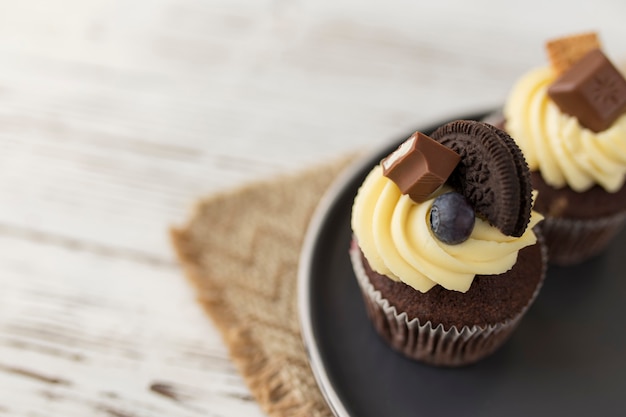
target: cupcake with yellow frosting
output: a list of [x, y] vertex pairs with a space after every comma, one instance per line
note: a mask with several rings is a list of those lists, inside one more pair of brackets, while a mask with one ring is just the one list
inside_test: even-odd
[[456, 121], [441, 127], [429, 137], [420, 133], [413, 135], [369, 173], [355, 197], [351, 221], [353, 237], [350, 253], [355, 274], [363, 294], [368, 313], [378, 333], [396, 350], [411, 358], [433, 365], [458, 366], [472, 363], [492, 353], [507, 340], [537, 295], [544, 278], [546, 263], [545, 251], [534, 228], [542, 217], [532, 210], [532, 192], [528, 168], [519, 149], [508, 135], [488, 124], [470, 121]]
[[597, 36], [593, 32], [554, 40], [546, 43], [551, 64], [531, 70], [520, 78], [510, 93], [504, 107], [504, 129], [515, 139], [522, 150], [532, 173], [532, 184], [539, 194], [534, 208], [545, 216], [542, 229], [549, 251], [550, 261], [556, 264], [569, 265], [581, 262], [601, 252], [622, 228], [626, 217], [626, 189], [624, 182], [626, 175], [626, 80], [601, 50]]

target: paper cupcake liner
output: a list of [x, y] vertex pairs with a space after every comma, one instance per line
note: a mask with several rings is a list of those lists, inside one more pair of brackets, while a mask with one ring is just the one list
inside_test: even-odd
[[514, 317], [505, 321], [484, 326], [465, 326], [460, 329], [454, 326], [446, 330], [442, 324], [435, 324], [430, 321], [423, 322], [418, 318], [409, 319], [405, 312], [399, 312], [371, 283], [363, 265], [359, 248], [354, 245], [350, 250], [352, 265], [365, 302], [368, 316], [379, 334], [392, 348], [408, 357], [431, 365], [452, 367], [471, 364], [493, 353], [509, 338], [530, 306], [534, 301], [543, 283], [547, 261], [546, 248], [542, 245], [543, 268], [541, 281], [525, 307]]
[[597, 219], [577, 219], [559, 218], [547, 216], [540, 224], [541, 229], [548, 248], [548, 254], [550, 263], [563, 266], [577, 264], [598, 254], [607, 247], [611, 241], [621, 230], [626, 220], [626, 211], [617, 214]]

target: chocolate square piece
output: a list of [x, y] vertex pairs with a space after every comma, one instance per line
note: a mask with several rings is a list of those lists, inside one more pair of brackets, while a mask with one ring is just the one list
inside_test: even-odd
[[382, 161], [383, 175], [391, 179], [400, 189], [403, 194], [408, 194], [412, 200], [419, 203], [424, 201], [445, 182], [459, 162], [460, 158], [459, 154], [420, 132], [416, 132], [392, 153]]
[[581, 125], [595, 132], [603, 131], [610, 127], [616, 119], [626, 112], [626, 80], [605, 55], [597, 49], [590, 52], [577, 62], [551, 85], [548, 90], [548, 94], [562, 111], [578, 119]]

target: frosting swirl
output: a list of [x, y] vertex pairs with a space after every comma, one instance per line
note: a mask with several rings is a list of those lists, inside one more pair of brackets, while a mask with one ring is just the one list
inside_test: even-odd
[[368, 174], [355, 199], [352, 212], [351, 225], [359, 245], [370, 265], [377, 272], [397, 281], [401, 281], [424, 293], [437, 284], [449, 290], [467, 292], [476, 274], [490, 275], [505, 273], [515, 264], [519, 250], [536, 242], [536, 237], [531, 228], [543, 218], [537, 212], [532, 213], [529, 226], [521, 237], [506, 236], [485, 221], [477, 218], [471, 237], [461, 244], [449, 245], [438, 240], [431, 232], [429, 220], [433, 198], [419, 204], [412, 201], [408, 195], [403, 195], [394, 183], [382, 175], [382, 168], [378, 165]]
[[549, 97], [547, 93], [548, 88], [556, 79], [554, 72], [548, 67], [532, 70], [521, 78], [512, 89], [504, 108], [507, 132], [514, 138], [523, 152], [531, 171], [540, 171], [546, 183], [556, 188], [561, 188], [567, 185], [577, 192], [584, 192], [597, 183], [609, 192], [617, 192], [624, 183], [626, 171], [626, 114], [617, 119], [610, 128], [597, 133], [582, 127], [576, 118], [563, 113]]

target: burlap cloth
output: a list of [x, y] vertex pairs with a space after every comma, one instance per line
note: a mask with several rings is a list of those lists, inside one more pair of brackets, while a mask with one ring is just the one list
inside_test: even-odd
[[233, 360], [262, 409], [270, 416], [332, 416], [314, 380], [300, 335], [297, 305], [297, 268], [301, 244], [310, 218], [320, 198], [333, 179], [354, 157], [350, 156], [325, 166], [321, 166], [296, 175], [256, 184], [199, 201], [186, 225], [171, 230], [172, 241], [186, 275], [197, 290], [198, 299], [221, 333]]

